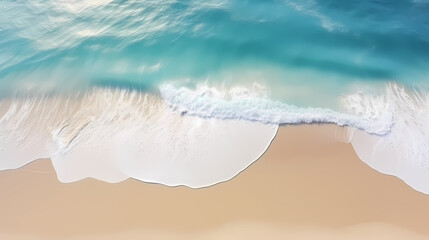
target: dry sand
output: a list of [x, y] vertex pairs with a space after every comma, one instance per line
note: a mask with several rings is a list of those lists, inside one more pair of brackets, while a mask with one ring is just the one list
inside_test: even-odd
[[230, 181], [202, 189], [192, 189], [184, 187], [169, 187], [130, 180], [117, 184], [110, 184], [90, 179], [70, 184], [59, 183], [48, 160], [39, 160], [20, 169], [0, 172], [0, 239], [180, 239], [378, 239], [429, 239], [429, 196], [415, 191], [397, 178], [378, 173], [359, 160], [350, 144], [334, 140], [344, 131], [336, 126], [314, 126], [292, 126], [282, 127], [268, 151], [245, 171]]

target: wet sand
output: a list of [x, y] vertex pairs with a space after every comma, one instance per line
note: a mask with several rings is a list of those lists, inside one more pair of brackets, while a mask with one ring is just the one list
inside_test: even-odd
[[415, 191], [397, 178], [376, 172], [358, 159], [351, 145], [337, 140], [343, 136], [343, 130], [335, 126], [291, 126], [281, 127], [270, 148], [260, 159], [232, 180], [208, 188], [192, 189], [185, 187], [170, 187], [131, 180], [116, 184], [110, 184], [91, 179], [65, 185], [58, 181], [49, 160], [39, 160], [20, 169], [0, 172], [0, 239], [94, 239], [199, 239], [283, 239], [290, 236], [296, 239], [429, 239], [429, 196]]

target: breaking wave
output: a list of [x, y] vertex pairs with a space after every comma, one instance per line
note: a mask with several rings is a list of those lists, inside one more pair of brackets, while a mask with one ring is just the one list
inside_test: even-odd
[[290, 124], [333, 123], [342, 126], [348, 126], [357, 128], [371, 134], [382, 135], [389, 133], [393, 123], [393, 117], [385, 98], [378, 97], [369, 98], [369, 96], [361, 95], [360, 97], [352, 96], [342, 99], [348, 109], [353, 110], [353, 114], [342, 113], [324, 108], [301, 108], [278, 101], [274, 101], [265, 97], [266, 89], [258, 84], [254, 84], [252, 88], [237, 87], [229, 89], [221, 89], [211, 88], [204, 85], [194, 90], [183, 87], [176, 87], [172, 84], [163, 84], [160, 88], [162, 98], [167, 102], [169, 106], [176, 110], [189, 115], [205, 118], [228, 119], [239, 119], [277, 125]]

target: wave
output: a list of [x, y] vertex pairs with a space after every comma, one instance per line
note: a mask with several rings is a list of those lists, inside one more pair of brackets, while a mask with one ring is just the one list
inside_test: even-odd
[[119, 182], [131, 177], [142, 181], [165, 184], [171, 186], [184, 185], [197, 188], [211, 185], [231, 179], [257, 159], [265, 151], [277, 132], [278, 126], [239, 120], [206, 120], [190, 116], [184, 116], [166, 106], [159, 97], [134, 91], [107, 89], [95, 89], [88, 92], [65, 97], [18, 99], [1, 102], [0, 107], [4, 112], [0, 120], [0, 170], [18, 168], [38, 158], [51, 158], [59, 180], [63, 182], [71, 182], [90, 177], [109, 182]]
[[389, 133], [393, 125], [393, 118], [392, 111], [389, 110], [390, 106], [383, 97], [375, 97], [363, 94], [344, 97], [342, 101], [349, 111], [349, 113], [342, 113], [324, 108], [301, 108], [278, 101], [274, 101], [266, 98], [266, 89], [259, 84], [255, 84], [250, 88], [238, 87], [218, 89], [205, 85], [201, 85], [195, 89], [183, 87], [177, 87], [173, 84], [162, 84], [160, 87], [161, 96], [171, 108], [191, 116], [197, 116], [203, 118], [230, 119], [239, 119], [277, 125], [288, 124], [334, 123], [340, 126], [347, 126], [357, 128], [371, 134], [380, 135], [384, 135]]
[[160, 85], [160, 96], [131, 90], [100, 88], [67, 96], [7, 99], [0, 101], [0, 170], [18, 168], [38, 158], [50, 158], [61, 182], [71, 182], [90, 177], [109, 182], [118, 182], [130, 178], [173, 186], [205, 187], [230, 179], [249, 166], [264, 153], [273, 139], [279, 126], [285, 124], [331, 123], [349, 127], [349, 140], [362, 160], [376, 170], [399, 177], [412, 187], [424, 193], [429, 193], [429, 136], [429, 95], [424, 92], [412, 91], [395, 84], [387, 85], [385, 93], [378, 95], [359, 93], [341, 97], [343, 112], [318, 108], [300, 108], [267, 98], [267, 89], [258, 84], [247, 87], [212, 87], [202, 84], [193, 89], [169, 83]]

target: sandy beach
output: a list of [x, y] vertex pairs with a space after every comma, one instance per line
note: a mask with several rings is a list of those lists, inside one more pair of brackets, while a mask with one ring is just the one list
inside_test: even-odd
[[48, 159], [36, 161], [20, 169], [0, 172], [0, 238], [5, 239], [198, 239], [284, 239], [289, 237], [299, 239], [429, 239], [429, 196], [416, 191], [397, 178], [376, 172], [358, 158], [350, 144], [339, 141], [344, 134], [344, 129], [328, 125], [313, 125], [309, 126], [282, 126], [271, 146], [264, 155], [247, 169], [230, 181], [207, 188], [195, 189], [184, 187], [167, 187], [162, 185], [143, 183], [132, 179], [116, 184], [111, 184], [91, 179], [65, 184], [59, 182]]

